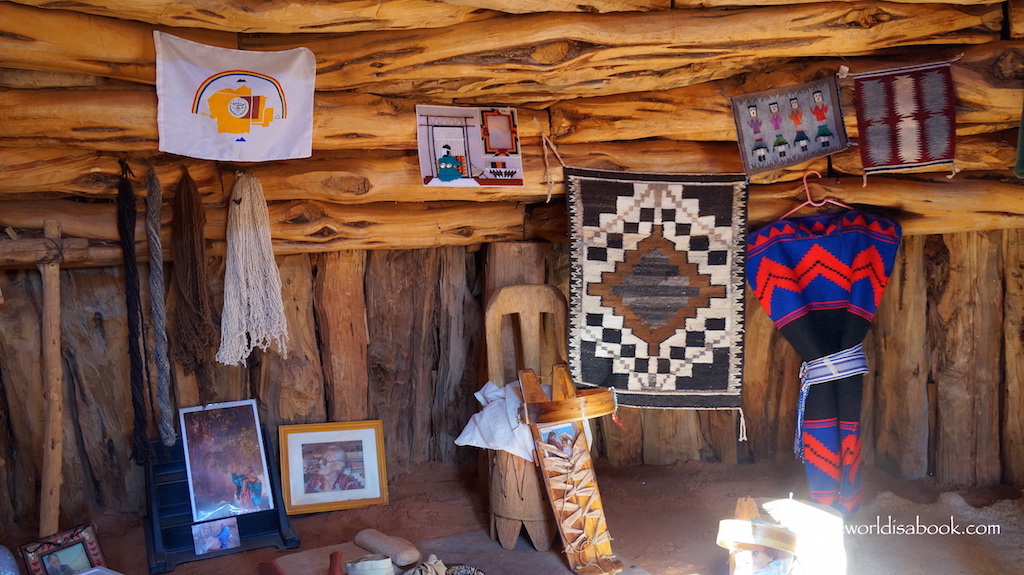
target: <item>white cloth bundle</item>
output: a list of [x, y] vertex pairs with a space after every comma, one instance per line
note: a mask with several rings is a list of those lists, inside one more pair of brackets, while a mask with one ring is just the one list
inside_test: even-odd
[[223, 308], [221, 322], [221, 345], [216, 357], [218, 362], [229, 365], [242, 364], [256, 346], [265, 350], [274, 343], [282, 354], [287, 355], [288, 333], [282, 298], [280, 273], [275, 261], [271, 241], [269, 215], [261, 184], [255, 176], [239, 172], [231, 195], [227, 228], [227, 249]]

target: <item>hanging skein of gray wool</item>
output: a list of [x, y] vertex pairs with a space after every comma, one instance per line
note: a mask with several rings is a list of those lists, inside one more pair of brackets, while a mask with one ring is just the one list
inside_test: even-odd
[[149, 446], [147, 436], [148, 421], [145, 405], [144, 382], [144, 367], [140, 342], [142, 331], [141, 296], [139, 275], [135, 249], [136, 199], [130, 178], [134, 176], [125, 160], [120, 160], [121, 175], [118, 181], [117, 210], [117, 223], [123, 255], [126, 290], [126, 313], [128, 325], [128, 342], [132, 405], [133, 409], [133, 426], [131, 458], [139, 465], [143, 465], [149, 461]]
[[161, 220], [162, 186], [152, 167], [147, 175], [147, 203], [146, 226], [149, 249], [150, 273], [149, 279], [153, 327], [155, 335], [154, 348], [154, 360], [157, 370], [157, 401], [160, 412], [158, 428], [163, 443], [170, 448], [176, 441], [174, 418], [175, 410], [171, 398], [170, 388], [171, 384], [166, 326], [165, 289], [163, 270], [162, 244], [160, 236]]
[[229, 203], [224, 299], [221, 323], [221, 345], [216, 357], [218, 362], [229, 365], [243, 364], [256, 346], [264, 350], [275, 343], [279, 351], [287, 357], [288, 331], [282, 298], [280, 274], [275, 261], [272, 246], [268, 211], [262, 187], [258, 179], [250, 174], [238, 172]]

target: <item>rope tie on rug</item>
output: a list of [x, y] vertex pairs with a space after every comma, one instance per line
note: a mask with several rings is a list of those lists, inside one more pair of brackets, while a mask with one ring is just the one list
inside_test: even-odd
[[162, 442], [169, 447], [175, 443], [176, 435], [174, 424], [174, 406], [171, 400], [170, 386], [171, 386], [166, 326], [165, 287], [163, 271], [162, 242], [160, 238], [162, 199], [162, 187], [154, 169], [151, 168], [147, 175], [147, 200], [146, 227], [149, 246], [150, 276], [149, 280], [153, 326], [155, 335], [154, 348], [154, 361], [157, 371], [157, 402], [160, 412], [160, 418], [158, 427]]
[[555, 145], [548, 135], [544, 131], [538, 119], [534, 116], [533, 121], [537, 126], [541, 136], [542, 140], [543, 161], [545, 167], [544, 180], [547, 185], [547, 195], [546, 202], [550, 202], [553, 193], [554, 181], [551, 175], [548, 153], [548, 147], [554, 155], [560, 164], [564, 169], [565, 165]]
[[288, 332], [282, 297], [282, 286], [272, 247], [268, 209], [261, 184], [255, 176], [238, 171], [229, 206], [227, 233], [227, 252], [224, 291], [224, 305], [221, 324], [222, 340], [216, 358], [218, 362], [228, 365], [241, 365], [257, 346], [265, 352], [272, 343], [287, 358]]
[[207, 273], [203, 232], [205, 225], [205, 215], [197, 186], [186, 167], [182, 165], [182, 174], [173, 205], [173, 217], [171, 225], [171, 247], [173, 270], [171, 286], [174, 296], [171, 325], [174, 329], [174, 337], [170, 340], [169, 357], [181, 366], [186, 374], [195, 374], [201, 404], [211, 403], [216, 397], [207, 366], [217, 345], [218, 332], [214, 322]]
[[809, 392], [810, 386], [866, 373], [869, 371], [866, 357], [863, 351], [863, 344], [858, 344], [850, 348], [809, 361], [801, 363], [800, 372], [801, 385], [798, 408], [798, 413], [794, 451], [798, 458], [803, 462], [803, 438], [801, 432], [803, 425], [806, 401]]
[[123, 255], [126, 291], [126, 310], [128, 333], [128, 343], [133, 424], [131, 459], [141, 466], [147, 463], [149, 458], [149, 447], [147, 437], [148, 422], [145, 406], [144, 373], [140, 341], [142, 328], [140, 283], [135, 249], [136, 199], [130, 178], [134, 176], [127, 162], [120, 159], [121, 174], [117, 184], [117, 223]]

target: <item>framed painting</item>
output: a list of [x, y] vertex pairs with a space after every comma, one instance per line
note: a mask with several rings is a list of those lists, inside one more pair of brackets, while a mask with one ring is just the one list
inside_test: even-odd
[[95, 567], [104, 565], [104, 558], [95, 534], [95, 526], [91, 523], [86, 523], [22, 546], [20, 550], [30, 575], [73, 575], [85, 572]]
[[517, 112], [515, 108], [505, 107], [488, 108], [416, 105], [418, 153], [422, 179], [425, 186], [459, 187], [490, 186], [524, 186], [523, 163], [518, 130]]
[[285, 508], [288, 515], [353, 508], [388, 503], [387, 480], [382, 425], [380, 419], [354, 422], [293, 425], [279, 427], [281, 459], [282, 489]]
[[274, 505], [262, 435], [255, 400], [246, 400], [179, 409], [187, 475], [194, 523], [273, 509]]

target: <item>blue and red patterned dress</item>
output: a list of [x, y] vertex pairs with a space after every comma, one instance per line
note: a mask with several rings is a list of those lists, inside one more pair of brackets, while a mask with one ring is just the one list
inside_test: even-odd
[[778, 329], [804, 361], [802, 395], [796, 450], [805, 467], [812, 499], [848, 514], [856, 510], [860, 500], [860, 422], [861, 400], [866, 362], [860, 347], [874, 317], [892, 271], [901, 236], [899, 224], [887, 218], [853, 209], [840, 212], [778, 220], [766, 225], [748, 235], [747, 278], [754, 293]]

